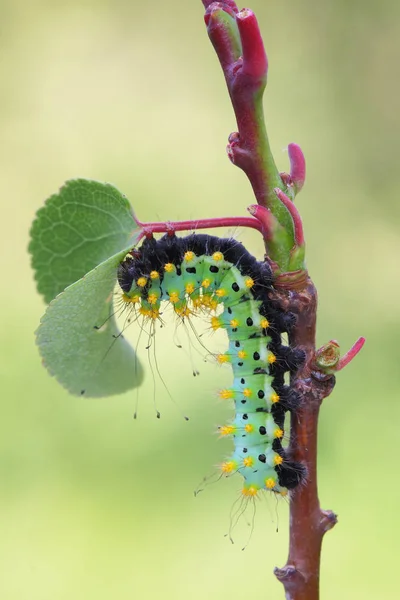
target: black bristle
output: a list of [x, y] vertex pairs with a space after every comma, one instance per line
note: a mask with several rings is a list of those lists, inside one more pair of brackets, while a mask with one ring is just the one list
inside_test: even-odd
[[289, 489], [293, 489], [306, 479], [306, 470], [304, 466], [300, 463], [293, 461], [285, 461], [279, 465], [274, 469], [277, 471], [279, 483], [280, 485]]

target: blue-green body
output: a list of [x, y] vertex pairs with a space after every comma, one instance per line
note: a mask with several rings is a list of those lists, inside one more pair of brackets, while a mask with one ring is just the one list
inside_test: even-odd
[[256, 283], [253, 278], [245, 274], [234, 264], [226, 260], [221, 251], [197, 256], [192, 250], [187, 250], [180, 261], [166, 262], [157, 270], [143, 274], [132, 282], [131, 289], [123, 294], [127, 301], [133, 301], [142, 315], [146, 318], [154, 320], [158, 319], [162, 302], [170, 302], [179, 318], [190, 319], [198, 313], [207, 313], [211, 316], [210, 324], [214, 330], [221, 328], [226, 329], [229, 341], [227, 352], [216, 356], [218, 363], [230, 363], [233, 371], [233, 387], [218, 392], [221, 398], [235, 401], [235, 417], [232, 422], [218, 428], [222, 436], [233, 436], [234, 450], [231, 456], [221, 464], [221, 469], [226, 476], [238, 471], [244, 478], [243, 494], [250, 497], [256, 495], [259, 490], [268, 490], [282, 494], [288, 490], [279, 483], [278, 472], [285, 460], [281, 442], [284, 430], [275, 420], [273, 407], [281, 401], [273, 386], [274, 378], [270, 368], [278, 358], [269, 350], [271, 339], [268, 334], [270, 324], [260, 311], [263, 302], [253, 296], [252, 289]]

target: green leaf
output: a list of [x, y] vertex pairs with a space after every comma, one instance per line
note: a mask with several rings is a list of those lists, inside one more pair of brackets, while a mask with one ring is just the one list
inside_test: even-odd
[[78, 281], [69, 286], [50, 303], [36, 333], [36, 340], [46, 368], [72, 394], [88, 396], [103, 396], [121, 393], [139, 385], [142, 378], [142, 371], [133, 349], [123, 337], [114, 338], [119, 333], [113, 311], [113, 293], [117, 275], [118, 266], [139, 236], [137, 233], [130, 246], [97, 266]]
[[29, 247], [38, 290], [44, 297], [46, 302], [50, 302], [59, 293], [109, 257], [126, 247], [131, 236], [138, 226], [128, 200], [112, 185], [84, 179], [70, 180], [60, 189], [59, 193], [50, 197], [38, 212], [30, 232], [31, 240]]

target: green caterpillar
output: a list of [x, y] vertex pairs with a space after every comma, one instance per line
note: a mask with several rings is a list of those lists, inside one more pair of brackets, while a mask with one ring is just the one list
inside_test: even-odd
[[296, 370], [303, 359], [302, 351], [282, 345], [281, 334], [288, 331], [293, 323], [293, 315], [285, 313], [270, 300], [269, 293], [273, 290], [271, 270], [267, 264], [259, 262], [240, 244], [234, 240], [194, 234], [182, 239], [169, 234], [158, 240], [150, 237], [119, 265], [118, 279], [124, 302], [132, 304], [145, 319], [154, 320], [159, 319], [162, 301], [172, 305], [177, 317], [184, 319], [196, 314], [209, 314], [211, 327], [215, 330], [221, 328], [226, 329], [229, 340], [229, 347], [226, 353], [217, 355], [218, 363], [231, 363], [234, 379], [232, 387], [219, 392], [221, 399], [232, 399], [235, 404], [235, 419], [219, 428], [220, 436], [233, 436], [234, 451], [231, 457], [220, 465], [224, 475], [239, 472], [244, 478], [243, 495], [254, 498], [260, 490], [267, 490], [284, 495], [305, 478], [304, 467], [288, 458], [282, 445], [285, 413], [296, 409], [299, 399], [297, 393], [284, 383], [284, 373]]

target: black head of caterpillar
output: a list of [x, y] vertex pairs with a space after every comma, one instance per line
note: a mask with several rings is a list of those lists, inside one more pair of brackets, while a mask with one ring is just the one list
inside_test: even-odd
[[284, 494], [305, 479], [304, 467], [288, 459], [282, 446], [285, 412], [295, 410], [300, 402], [297, 393], [284, 383], [285, 373], [295, 371], [304, 359], [302, 351], [282, 344], [281, 333], [289, 330], [293, 323], [293, 315], [286, 313], [269, 298], [273, 290], [271, 270], [267, 264], [258, 262], [241, 244], [231, 239], [223, 239], [212, 236], [194, 234], [184, 238], [168, 235], [158, 240], [151, 238], [144, 241], [139, 251], [120, 264], [118, 279], [125, 301], [133, 303], [143, 317], [152, 320], [158, 319], [162, 302], [170, 303], [179, 319], [209, 312], [212, 329], [226, 328], [229, 340], [227, 352], [217, 356], [218, 363], [228, 363], [232, 366], [234, 380], [231, 388], [220, 391], [220, 398], [234, 400], [236, 413], [232, 422], [219, 428], [221, 436], [233, 436], [234, 451], [231, 457], [222, 463], [221, 468], [224, 474], [239, 472], [244, 478], [243, 495], [252, 497], [262, 489]]

